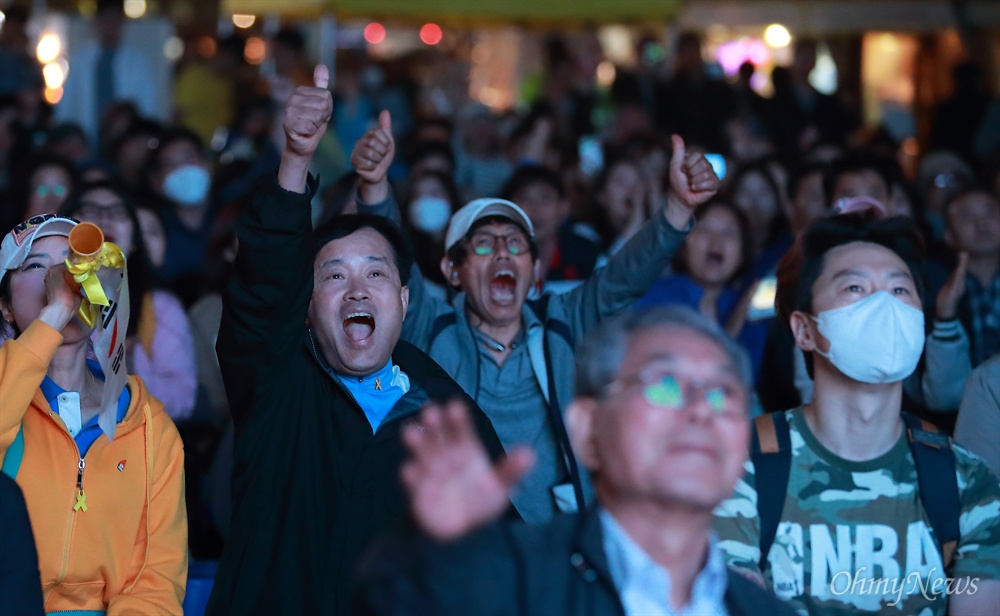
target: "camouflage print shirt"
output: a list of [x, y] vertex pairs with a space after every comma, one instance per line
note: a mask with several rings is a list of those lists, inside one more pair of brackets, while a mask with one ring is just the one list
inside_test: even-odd
[[[765, 580], [775, 594], [803, 613], [822, 616], [868, 612], [929, 616], [946, 614], [947, 594], [974, 591], [976, 580], [1000, 580], [1000, 483], [983, 462], [958, 445], [954, 447], [961, 503], [960, 538], [950, 570], [943, 571], [941, 556], [919, 496], [916, 471], [905, 433], [890, 451], [875, 459], [863, 462], [848, 461], [835, 455], [816, 440], [799, 409], [785, 412], [790, 428], [792, 464], [784, 507], [775, 540], [769, 552]], [[753, 464], [748, 461], [745, 477], [737, 484], [734, 496], [717, 507], [715, 526], [729, 565], [758, 572], [760, 530]]]

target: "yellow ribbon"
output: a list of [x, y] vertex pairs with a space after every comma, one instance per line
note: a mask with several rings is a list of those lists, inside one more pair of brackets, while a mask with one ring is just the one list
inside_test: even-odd
[[78, 491], [77, 497], [77, 501], [73, 508], [74, 511], [77, 512], [81, 510], [85, 513], [88, 509], [86, 502], [86, 497], [85, 493], [82, 489]]
[[85, 292], [79, 311], [80, 318], [88, 327], [92, 327], [97, 322], [100, 312], [98, 305], [107, 307], [110, 303], [96, 273], [102, 267], [121, 269], [125, 267], [126, 260], [121, 248], [111, 242], [104, 242], [97, 255], [84, 261], [73, 262], [70, 258], [66, 260], [67, 270], [81, 286]]

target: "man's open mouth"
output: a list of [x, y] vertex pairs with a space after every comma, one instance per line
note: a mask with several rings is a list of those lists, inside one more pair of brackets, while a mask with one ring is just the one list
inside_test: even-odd
[[489, 290], [490, 296], [494, 301], [503, 302], [513, 301], [516, 296], [516, 276], [511, 270], [501, 270], [496, 273], [489, 284]]
[[370, 337], [374, 331], [375, 327], [375, 318], [368, 312], [359, 311], [351, 313], [344, 319], [343, 323], [344, 331], [350, 339], [357, 342], [362, 341]]

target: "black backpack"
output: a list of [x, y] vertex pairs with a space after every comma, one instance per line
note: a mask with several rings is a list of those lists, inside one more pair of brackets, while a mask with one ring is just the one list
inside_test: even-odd
[[[945, 568], [950, 566], [960, 534], [959, 521], [961, 506], [956, 474], [956, 463], [951, 439], [930, 423], [904, 412], [901, 416], [907, 430], [909, 447], [916, 467], [920, 500], [932, 527]], [[765, 571], [769, 551], [774, 541], [786, 498], [791, 462], [791, 449], [788, 423], [784, 411], [757, 417], [754, 422], [750, 457], [754, 465], [758, 513], [760, 521], [760, 542], [761, 556], [758, 565], [761, 572]]]

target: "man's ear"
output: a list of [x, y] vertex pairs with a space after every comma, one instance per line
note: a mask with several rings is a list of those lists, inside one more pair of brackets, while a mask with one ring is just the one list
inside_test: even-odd
[[441, 270], [448, 284], [453, 287], [459, 287], [458, 272], [453, 261], [450, 259], [448, 255], [444, 255], [441, 260], [440, 265]]
[[810, 316], [801, 311], [794, 311], [790, 318], [790, 327], [797, 347], [806, 352], [812, 352], [818, 349], [821, 344], [826, 347], [823, 351], [828, 353], [829, 347], [829, 342], [822, 338], [817, 329], [816, 324]]
[[589, 471], [594, 472], [599, 470], [599, 458], [596, 451], [595, 436], [595, 416], [599, 409], [598, 401], [594, 398], [578, 397], [571, 402], [566, 412], [566, 426], [573, 450], [580, 461]]
[[400, 299], [402, 304], [403, 312], [403, 317], [405, 317], [408, 311], [409, 297], [410, 294], [408, 285], [403, 285], [400, 290]]

